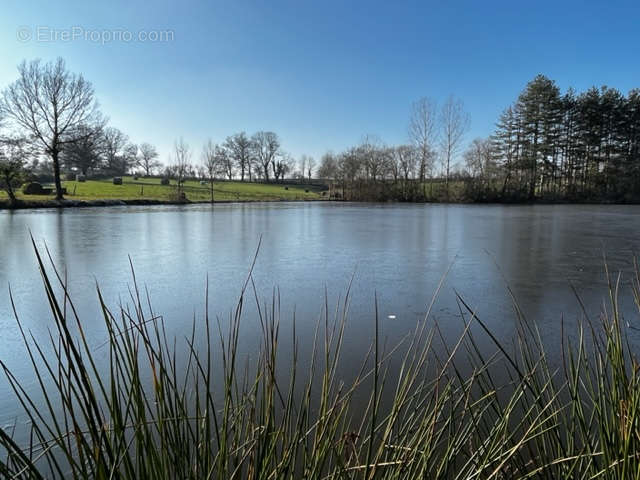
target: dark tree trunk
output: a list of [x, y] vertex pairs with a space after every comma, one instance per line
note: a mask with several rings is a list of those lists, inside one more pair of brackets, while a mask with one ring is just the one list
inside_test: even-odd
[[59, 153], [56, 149], [52, 153], [52, 157], [54, 173], [54, 179], [56, 191], [56, 200], [63, 200], [63, 196], [62, 189], [60, 174]]
[[5, 177], [6, 191], [9, 198], [9, 205], [11, 206], [15, 205], [17, 201], [14, 190], [12, 186], [12, 179], [10, 175], [5, 175]]

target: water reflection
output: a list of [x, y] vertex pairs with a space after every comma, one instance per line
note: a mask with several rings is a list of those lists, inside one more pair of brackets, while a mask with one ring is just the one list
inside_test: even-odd
[[[205, 278], [209, 277], [211, 313], [225, 318], [235, 304], [260, 236], [263, 243], [253, 276], [261, 299], [268, 303], [274, 287], [280, 286], [283, 331], [287, 331], [295, 307], [302, 346], [310, 343], [315, 323], [323, 308], [325, 287], [333, 309], [354, 275], [345, 365], [357, 365], [372, 338], [374, 295], [377, 291], [382, 332], [391, 345], [421, 321], [444, 273], [451, 267], [431, 316], [439, 322], [446, 337], [455, 338], [462, 325], [455, 292], [459, 292], [502, 340], [512, 338], [515, 326], [513, 307], [505, 285], [509, 284], [527, 317], [538, 322], [545, 340], [557, 342], [562, 314], [569, 329], [581, 314], [570, 284], [582, 294], [592, 316], [598, 314], [606, 289], [601, 255], [606, 251], [611, 271], [623, 270], [628, 281], [632, 255], [640, 230], [637, 206], [488, 206], [390, 205], [278, 203], [175, 207], [133, 207], [0, 213], [0, 355], [18, 375], [28, 375], [6, 287], [9, 282], [23, 322], [36, 335], [46, 335], [50, 319], [29, 237], [30, 231], [41, 247], [46, 242], [57, 262], [67, 268], [69, 285], [90, 342], [99, 344], [105, 339], [97, 309], [95, 279], [100, 282], [104, 296], [112, 306], [127, 298], [130, 281], [128, 255], [135, 266], [137, 278], [148, 287], [155, 311], [164, 315], [169, 335], [184, 337], [195, 314], [197, 319], [204, 307]], [[242, 341], [249, 350], [261, 330], [249, 303]], [[0, 422], [11, 418], [16, 411], [5, 381], [0, 379]], [[623, 298], [622, 309], [630, 312], [631, 298]]]

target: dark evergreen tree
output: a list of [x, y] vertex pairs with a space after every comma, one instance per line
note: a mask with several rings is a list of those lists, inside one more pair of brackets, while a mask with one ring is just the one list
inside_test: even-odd
[[542, 75], [537, 75], [526, 87], [519, 97], [517, 103], [517, 110], [520, 114], [523, 134], [522, 143], [522, 165], [528, 172], [528, 178], [527, 195], [529, 199], [534, 199], [536, 195], [536, 188], [544, 186], [543, 178], [549, 174], [553, 160], [561, 112], [560, 91], [553, 81]]

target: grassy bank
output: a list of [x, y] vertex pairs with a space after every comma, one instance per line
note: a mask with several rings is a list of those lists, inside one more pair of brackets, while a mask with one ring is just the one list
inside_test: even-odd
[[[162, 317], [150, 312], [144, 295], [134, 284], [129, 306], [113, 312], [106, 307], [98, 289], [99, 307], [107, 329], [108, 365], [98, 369], [95, 348], [88, 344], [70, 298], [56, 293], [63, 285], [38, 256], [54, 320], [50, 342], [55, 355], [51, 356], [20, 327], [38, 385], [42, 386], [45, 402], [35, 405], [27, 388], [32, 379], [17, 379], [4, 370], [29, 419], [32, 430], [27, 445], [14, 443], [10, 429], [0, 430], [0, 475], [8, 478], [143, 479], [295, 479], [497, 479], [526, 478], [627, 479], [640, 477], [640, 367], [626, 340], [625, 325], [617, 312], [618, 281], [610, 282], [609, 308], [596, 323], [587, 323], [563, 339], [562, 366], [549, 365], [535, 325], [514, 317], [518, 332], [512, 346], [494, 342], [494, 354], [482, 353], [472, 332], [495, 339], [482, 316], [458, 298], [465, 329], [459, 339], [442, 349], [434, 347], [441, 335], [429, 312], [402, 344], [389, 347], [378, 335], [378, 318], [371, 318], [373, 344], [361, 363], [354, 381], [346, 383], [337, 374], [345, 344], [348, 299], [335, 310], [327, 307], [317, 325], [313, 352], [293, 351], [293, 357], [281, 357], [280, 345], [297, 334], [281, 331], [277, 297], [268, 309], [260, 309], [256, 320], [262, 331], [262, 347], [248, 367], [239, 352], [239, 331], [245, 302], [255, 298], [250, 273], [235, 310], [228, 321], [204, 318], [179, 346], [165, 334]], [[640, 302], [637, 274], [632, 292]], [[198, 337], [205, 339], [205, 347], [196, 347]], [[497, 381], [496, 368], [506, 372]]]
[[[160, 178], [139, 178], [135, 180], [131, 177], [123, 177], [123, 185], [114, 185], [112, 179], [96, 180], [91, 180], [84, 182], [67, 181], [62, 184], [67, 190], [68, 194], [66, 198], [71, 201], [92, 202], [102, 200], [119, 200], [145, 202], [171, 202], [176, 200], [176, 188], [174, 180], [171, 185], [160, 185]], [[271, 184], [227, 181], [214, 183], [214, 201], [278, 201], [319, 200], [323, 199], [322, 190], [319, 186], [291, 184]], [[209, 185], [202, 185], [196, 181], [186, 181], [183, 189], [188, 201], [195, 202], [210, 202], [211, 194]], [[33, 204], [52, 204], [53, 196], [29, 195], [18, 192], [17, 198], [21, 201]], [[0, 191], [0, 205], [7, 205], [8, 198], [5, 192]]]

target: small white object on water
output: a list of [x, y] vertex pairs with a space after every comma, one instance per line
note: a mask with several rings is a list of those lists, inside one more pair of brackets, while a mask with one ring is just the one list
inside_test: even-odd
[[388, 318], [394, 320], [392, 319], [396, 319], [396, 315], [388, 315]]

